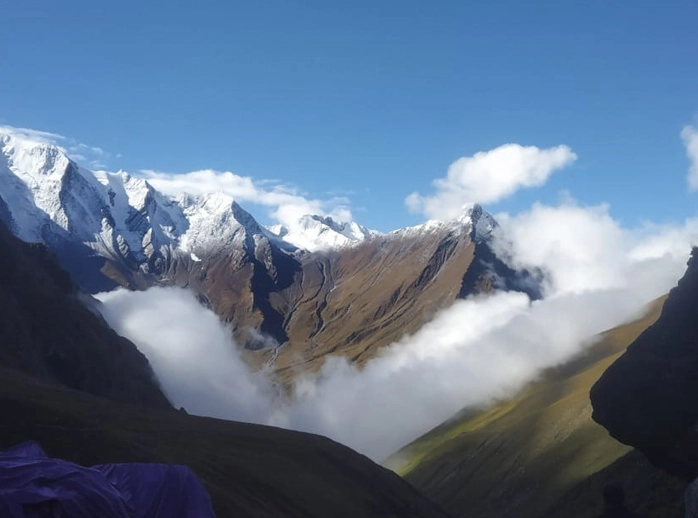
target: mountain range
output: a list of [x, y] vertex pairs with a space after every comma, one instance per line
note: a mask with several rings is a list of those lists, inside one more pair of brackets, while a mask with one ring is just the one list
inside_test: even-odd
[[[145, 359], [133, 343], [116, 334], [101, 317], [95, 293], [120, 286], [137, 290], [163, 285], [186, 287], [230, 326], [250, 365], [272, 365], [279, 380], [289, 386], [298, 370], [319, 369], [327, 354], [343, 355], [359, 366], [373, 357], [380, 348], [414, 332], [457, 299], [498, 290], [524, 291], [533, 299], [541, 296], [542, 272], [513, 270], [496, 252], [497, 221], [478, 205], [466, 206], [458, 217], [384, 233], [322, 215], [308, 214], [293, 226], [262, 226], [231, 197], [222, 193], [168, 196], [135, 175], [88, 170], [70, 159], [60, 147], [0, 132], [0, 296], [4, 308], [0, 323], [0, 409], [15, 417], [0, 429], [0, 449], [26, 439], [39, 440], [50, 453], [82, 463], [137, 461], [180, 462], [191, 466], [206, 484], [220, 516], [556, 516], [597, 516], [598, 497], [606, 481], [624, 479], [633, 505], [650, 516], [681, 516], [684, 484], [698, 474], [695, 398], [695, 319], [698, 254], [695, 249], [687, 273], [670, 295], [655, 302], [640, 319], [603, 333], [579, 356], [548, 370], [513, 397], [481, 408], [467, 408], [386, 460], [405, 480], [345, 447], [319, 436], [197, 417], [172, 409]], [[658, 472], [641, 453], [675, 476]]]
[[139, 290], [156, 285], [171, 285], [189, 288], [234, 330], [236, 340], [248, 351], [247, 360], [256, 365], [273, 362], [278, 374], [286, 376], [299, 367], [315, 369], [329, 351], [362, 364], [380, 348], [416, 330], [456, 299], [497, 288], [526, 291], [533, 297], [539, 296], [539, 272], [514, 271], [490, 247], [498, 223], [478, 205], [464, 207], [461, 216], [448, 221], [434, 221], [388, 233], [373, 232], [354, 222], [339, 222], [322, 215], [304, 215], [292, 231], [283, 226], [263, 227], [231, 197], [222, 193], [167, 196], [142, 179], [124, 172], [93, 172], [75, 163], [58, 147], [10, 133], [0, 135], [0, 217], [22, 241], [44, 243], [85, 292], [94, 293], [120, 286]]

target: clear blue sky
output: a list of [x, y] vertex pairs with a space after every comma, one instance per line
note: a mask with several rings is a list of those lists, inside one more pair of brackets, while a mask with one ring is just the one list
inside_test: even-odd
[[0, 10], [0, 123], [60, 133], [109, 151], [109, 169], [152, 169], [181, 172], [210, 167], [295, 184], [314, 196], [350, 190], [356, 220], [382, 231], [418, 222], [420, 217], [408, 213], [403, 200], [411, 191], [429, 192], [432, 179], [443, 176], [454, 159], [509, 142], [546, 147], [567, 143], [580, 157], [572, 167], [554, 175], [544, 188], [521, 192], [489, 209], [518, 211], [536, 200], [553, 202], [564, 188], [583, 203], [610, 202], [613, 215], [629, 225], [645, 219], [668, 221], [695, 214], [695, 195], [688, 194], [684, 178], [689, 164], [679, 135], [684, 124], [695, 123], [698, 110], [698, 2], [686, 0], [490, 1], [357, 0], [331, 3], [321, 0], [274, 0], [199, 2], [95, 2], [68, 0], [26, 0], [5, 3]]

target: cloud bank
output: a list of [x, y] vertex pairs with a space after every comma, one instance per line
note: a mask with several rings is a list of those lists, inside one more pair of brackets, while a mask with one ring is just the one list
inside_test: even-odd
[[687, 125], [682, 130], [681, 134], [686, 150], [687, 157], [689, 158], [690, 164], [687, 179], [689, 188], [692, 192], [698, 190], [698, 129], [693, 126]]
[[261, 423], [267, 421], [269, 406], [275, 390], [263, 373], [252, 373], [241, 359], [239, 350], [231, 340], [231, 330], [221, 323], [215, 314], [201, 305], [190, 292], [181, 289], [156, 287], [143, 292], [130, 292], [122, 289], [99, 295], [104, 316], [119, 334], [135, 340], [139, 349], [149, 360], [164, 390], [174, 405], [201, 415], [228, 417], [236, 415], [238, 420]]
[[169, 397], [192, 413], [270, 424], [327, 435], [379, 461], [465, 407], [483, 405], [512, 393], [543, 370], [581, 352], [593, 335], [634, 316], [649, 301], [667, 292], [683, 273], [693, 237], [698, 234], [698, 220], [689, 220], [677, 227], [624, 228], [611, 217], [606, 206], [582, 207], [570, 200], [558, 206], [537, 205], [517, 216], [501, 215], [501, 247], [509, 250], [509, 260], [516, 265], [541, 267], [549, 277], [544, 299], [533, 303], [522, 293], [501, 293], [459, 301], [417, 332], [385, 348], [361, 370], [340, 357], [329, 357], [320, 372], [299, 378], [291, 394], [281, 398], [269, 373], [252, 373], [242, 361], [227, 329], [188, 293], [171, 288], [157, 288], [142, 292], [120, 292], [102, 295], [105, 317], [118, 331], [132, 339], [149, 358]]
[[547, 149], [541, 149], [534, 146], [525, 147], [518, 144], [507, 144], [485, 152], [480, 152], [470, 157], [460, 158], [449, 167], [446, 177], [437, 179], [433, 182], [436, 192], [428, 197], [415, 192], [406, 197], [406, 204], [412, 212], [421, 213], [431, 218], [446, 219], [453, 217], [468, 203], [490, 203], [499, 201], [513, 195], [518, 189], [542, 186], [552, 174], [572, 164], [578, 156], [568, 147], [563, 145]]

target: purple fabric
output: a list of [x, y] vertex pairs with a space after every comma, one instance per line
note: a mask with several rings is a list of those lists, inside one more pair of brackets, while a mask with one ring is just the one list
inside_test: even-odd
[[160, 464], [113, 464], [93, 467], [101, 472], [114, 486], [118, 487], [124, 499], [133, 510], [133, 518], [215, 518], [207, 492], [195, 474], [185, 466]]
[[0, 516], [10, 518], [70, 517], [77, 518], [215, 518], [209, 497], [196, 475], [184, 466], [157, 464], [124, 464], [102, 465], [89, 468], [62, 460], [49, 458], [36, 443], [26, 443], [0, 453]]

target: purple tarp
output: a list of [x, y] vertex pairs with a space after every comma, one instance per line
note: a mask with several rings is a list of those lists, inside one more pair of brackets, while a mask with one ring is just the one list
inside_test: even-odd
[[26, 443], [0, 453], [0, 516], [4, 518], [96, 518], [215, 518], [207, 492], [195, 474], [185, 466], [159, 464], [114, 464], [85, 467], [69, 462], [48, 457], [37, 443]]

